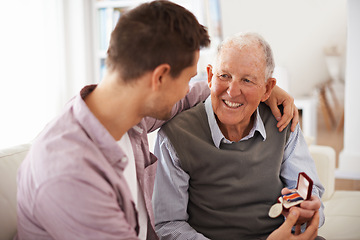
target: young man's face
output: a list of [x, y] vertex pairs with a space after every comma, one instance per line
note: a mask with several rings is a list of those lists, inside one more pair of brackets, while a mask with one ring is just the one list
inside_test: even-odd
[[158, 104], [157, 108], [157, 112], [153, 113], [157, 116], [152, 116], [158, 119], [164, 120], [168, 120], [171, 115], [171, 111], [176, 102], [183, 98], [188, 93], [189, 89], [189, 82], [197, 73], [197, 65], [199, 58], [199, 51], [194, 52], [194, 60], [192, 65], [186, 68], [181, 72], [179, 76], [175, 78], [171, 78], [170, 81], [166, 82], [165, 90], [164, 94]]
[[215, 68], [208, 66], [208, 83], [211, 90], [211, 97], [213, 109], [217, 117], [220, 128], [223, 127], [239, 126], [246, 127], [250, 122], [251, 116], [255, 111], [260, 102], [265, 100], [265, 94], [267, 90], [265, 80], [265, 69], [266, 65], [263, 52], [259, 46], [246, 46], [240, 49], [230, 46], [223, 47], [221, 54], [218, 58]]

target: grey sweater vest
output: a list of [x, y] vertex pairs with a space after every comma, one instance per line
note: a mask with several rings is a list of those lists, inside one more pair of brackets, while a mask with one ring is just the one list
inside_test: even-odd
[[259, 111], [267, 133], [267, 138], [265, 142], [257, 130], [255, 136], [248, 140], [230, 144], [221, 144], [219, 149], [215, 147], [212, 139], [204, 104], [200, 102], [197, 106], [178, 115], [164, 126], [163, 129], [171, 142], [179, 157], [182, 169], [189, 174], [190, 178], [189, 182], [188, 223], [196, 230], [211, 239], [256, 239], [265, 237], [282, 224], [283, 220], [282, 216], [275, 219], [268, 218], [268, 212], [271, 206], [276, 203], [281, 191], [283, 184], [280, 178], [280, 171], [283, 155], [283, 150], [290, 133], [289, 125], [280, 134], [276, 126], [277, 122], [270, 110], [265, 104], [261, 103], [259, 107]]

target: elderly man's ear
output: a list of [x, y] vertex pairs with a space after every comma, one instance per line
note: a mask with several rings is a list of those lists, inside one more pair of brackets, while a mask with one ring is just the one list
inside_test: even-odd
[[269, 78], [267, 82], [266, 83], [266, 90], [261, 100], [261, 102], [263, 102], [267, 100], [271, 94], [273, 88], [275, 87], [276, 83], [276, 79], [274, 78]]
[[208, 64], [206, 69], [207, 69], [208, 84], [209, 88], [211, 88], [211, 82], [213, 75], [212, 69], [213, 69], [212, 65]]

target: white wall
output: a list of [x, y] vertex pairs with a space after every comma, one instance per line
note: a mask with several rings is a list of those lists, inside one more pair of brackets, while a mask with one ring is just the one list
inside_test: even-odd
[[253, 31], [258, 32], [263, 35], [273, 48], [276, 64], [287, 68], [291, 82], [289, 92], [295, 97], [311, 93], [315, 85], [320, 82], [328, 80], [329, 76], [325, 63], [323, 52], [324, 47], [334, 45], [338, 45], [341, 49], [345, 51], [346, 45], [346, 25], [347, 21], [346, 12], [346, 0], [340, 0], [270, 0], [220, 0], [221, 4], [222, 23], [224, 37], [228, 36], [241, 31]]
[[34, 139], [47, 123], [61, 111], [68, 100], [77, 93], [86, 84], [93, 82], [91, 63], [93, 62], [91, 54], [92, 43], [89, 37], [90, 25], [90, 0], [19, 0], [15, 1], [1, 1], [0, 8], [3, 10], [0, 15], [0, 28], [3, 34], [0, 40], [0, 114], [0, 149], [19, 144], [27, 143]]
[[0, 27], [2, 34], [0, 41], [0, 110], [1, 114], [0, 121], [0, 147], [6, 147], [18, 144], [26, 143], [33, 139], [51, 118], [59, 111], [60, 107], [62, 74], [63, 70], [61, 42], [61, 37], [58, 29], [60, 24], [58, 20], [59, 10], [59, 5], [57, 1], [53, 0], [35, 0], [31, 1], [25, 0], [18, 0], [16, 1], [2, 1], [0, 7], [2, 10], [0, 16]]

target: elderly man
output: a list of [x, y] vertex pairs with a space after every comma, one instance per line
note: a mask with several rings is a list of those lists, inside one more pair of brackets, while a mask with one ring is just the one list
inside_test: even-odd
[[[299, 172], [305, 172], [313, 179], [314, 185], [311, 199], [303, 202], [300, 206], [300, 218], [297, 223], [299, 225], [310, 221], [320, 208], [320, 226], [324, 221], [320, 198], [324, 190], [318, 178], [313, 160], [310, 155], [299, 125], [291, 133], [289, 124], [282, 133], [276, 129], [276, 120], [272, 115], [269, 107], [262, 103], [268, 99], [277, 81], [272, 77], [274, 63], [271, 48], [261, 36], [253, 33], [236, 35], [224, 41], [219, 49], [216, 66], [208, 66], [208, 84], [212, 94], [204, 103], [200, 103], [195, 107], [180, 114], [160, 129], [154, 153], [160, 159], [157, 172], [153, 201], [157, 234], [163, 239], [264, 239], [284, 222], [284, 217], [280, 216], [273, 219], [268, 216], [269, 209], [277, 200], [282, 191], [287, 193], [287, 188], [295, 188]], [[284, 211], [284, 216], [289, 213]]]

